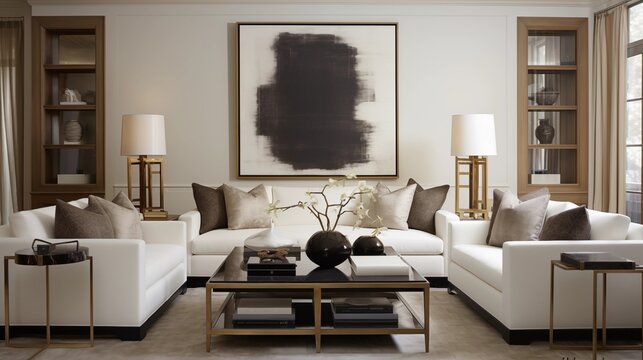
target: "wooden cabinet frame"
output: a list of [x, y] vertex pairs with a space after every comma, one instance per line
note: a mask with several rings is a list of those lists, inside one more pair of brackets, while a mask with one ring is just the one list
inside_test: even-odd
[[[560, 18], [518, 17], [517, 25], [517, 121], [518, 191], [521, 195], [535, 190], [544, 186], [548, 187], [554, 200], [571, 201], [580, 204], [587, 204], [588, 182], [588, 18]], [[576, 183], [548, 185], [529, 184], [529, 147], [534, 148], [561, 149], [576, 149]], [[576, 100], [574, 106], [559, 106], [549, 105], [529, 106], [528, 99], [529, 70], [566, 71], [575, 71], [576, 79]], [[530, 30], [551, 31], [574, 31], [576, 35], [576, 65], [528, 65], [528, 36]], [[529, 111], [575, 111], [576, 117], [576, 145], [566, 144], [529, 145]]]
[[[105, 196], [104, 142], [104, 16], [44, 16], [32, 18], [32, 142], [32, 164], [31, 209], [54, 204], [56, 199], [71, 200], [92, 195]], [[95, 181], [91, 184], [59, 184], [47, 179], [47, 166], [51, 166], [46, 154], [47, 149], [51, 151], [63, 151], [64, 149], [95, 150]], [[95, 140], [93, 144], [48, 144], [47, 114], [58, 112], [61, 120], [63, 111], [95, 111]], [[60, 32], [66, 34], [95, 34], [95, 65], [80, 64], [65, 64], [51, 63], [51, 56], [48, 52], [48, 34]], [[52, 103], [52, 86], [47, 78], [53, 73], [95, 73], [95, 105], [61, 105]]]

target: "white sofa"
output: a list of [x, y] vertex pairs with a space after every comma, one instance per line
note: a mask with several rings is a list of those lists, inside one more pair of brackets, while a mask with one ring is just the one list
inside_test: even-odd
[[[81, 246], [87, 246], [94, 263], [94, 321], [96, 334], [116, 335], [124, 340], [139, 340], [145, 337], [146, 332], [155, 319], [162, 313], [166, 305], [180, 293], [184, 293], [186, 287], [185, 224], [178, 221], [142, 221], [143, 239], [79, 239]], [[64, 327], [69, 331], [85, 334], [89, 320], [89, 286], [88, 261], [75, 264], [50, 266], [51, 323], [53, 327]], [[45, 314], [45, 267], [16, 265], [10, 260], [10, 299], [12, 335], [31, 330], [35, 326], [44, 326]], [[0, 256], [10, 256], [20, 249], [30, 248], [34, 237], [54, 242], [67, 241], [71, 239], [53, 239], [55, 206], [20, 212], [11, 215], [9, 224], [0, 227]], [[87, 207], [87, 198], [70, 203], [79, 207]], [[4, 309], [4, 285], [0, 291], [0, 308]], [[4, 337], [4, 310], [0, 314], [2, 336]], [[0, 278], [4, 278], [4, 267], [0, 271]]]
[[[630, 222], [626, 216], [587, 210], [592, 228], [590, 239], [582, 241], [506, 241], [502, 248], [486, 245], [489, 221], [454, 221], [449, 224], [449, 243], [451, 254], [449, 264], [449, 286], [465, 299], [499, 330], [509, 344], [523, 344], [535, 339], [546, 339], [549, 323], [550, 261], [560, 259], [560, 253], [572, 251], [602, 251], [629, 258], [643, 264], [643, 226]], [[590, 271], [566, 271], [556, 270], [555, 293], [555, 327], [569, 333], [583, 333], [578, 329], [592, 329], [592, 280]], [[609, 328], [628, 329], [641, 328], [641, 275], [619, 274], [608, 276], [608, 307], [607, 324]], [[573, 206], [573, 204], [550, 201], [548, 208], [548, 217]]]
[[[385, 246], [391, 246], [411, 265], [420, 273], [427, 277], [442, 278], [446, 277], [446, 247], [443, 239], [447, 238], [447, 222], [458, 218], [450, 212], [440, 210], [435, 214], [436, 235], [414, 229], [404, 230], [387, 230], [378, 236]], [[236, 230], [218, 229], [199, 235], [200, 213], [194, 210], [181, 215], [179, 219], [187, 223], [187, 239], [188, 277], [197, 285], [201, 282], [199, 278], [210, 277], [234, 247], [242, 246], [246, 238], [264, 229], [242, 229]], [[294, 208], [280, 214], [275, 220], [277, 231], [291, 239], [296, 240], [304, 250], [306, 242], [313, 233], [320, 230], [319, 225], [315, 218], [302, 209]], [[270, 201], [279, 200], [280, 207], [293, 204], [306, 199], [305, 193], [312, 188], [266, 186]], [[359, 236], [371, 234], [372, 228], [353, 228], [355, 217], [344, 215], [341, 219], [337, 230], [345, 234], [351, 243]], [[329, 188], [327, 194], [330, 200], [338, 198], [342, 192], [350, 193], [351, 188]]]

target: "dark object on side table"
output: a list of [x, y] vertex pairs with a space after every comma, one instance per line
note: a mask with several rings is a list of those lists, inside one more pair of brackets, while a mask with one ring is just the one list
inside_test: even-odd
[[566, 252], [561, 254], [561, 262], [566, 265], [571, 266], [580, 270], [611, 269], [633, 269], [636, 267], [636, 263], [631, 260], [605, 252]]
[[351, 255], [351, 244], [342, 233], [335, 231], [318, 231], [311, 236], [306, 245], [306, 254], [311, 261], [323, 268], [332, 268], [344, 262]]
[[375, 236], [359, 236], [355, 241], [352, 247], [352, 251], [354, 255], [384, 255], [384, 246], [380, 240]]

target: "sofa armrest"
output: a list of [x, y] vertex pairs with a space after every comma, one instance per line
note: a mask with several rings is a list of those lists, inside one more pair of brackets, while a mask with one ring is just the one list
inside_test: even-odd
[[143, 238], [146, 243], [157, 244], [180, 245], [178, 246], [186, 247], [187, 240], [186, 239], [186, 223], [179, 221], [142, 221]]
[[489, 227], [489, 221], [475, 220], [469, 220], [465, 221], [448, 222], [449, 231], [448, 229], [449, 238], [448, 242], [450, 247], [462, 244], [478, 244], [482, 245], [486, 244], [486, 239]]
[[180, 215], [179, 220], [185, 223], [187, 228], [187, 233], [186, 231], [187, 239], [188, 243], [199, 235], [201, 216], [200, 212], [196, 210], [192, 210]]
[[460, 221], [459, 217], [454, 213], [447, 210], [438, 210], [435, 215], [435, 219], [436, 235], [445, 241], [448, 239], [449, 222], [453, 222]]
[[[643, 240], [587, 240], [585, 241], [510, 241], [503, 244], [502, 290], [503, 296], [503, 323], [511, 329], [528, 328], [548, 328], [549, 311], [550, 273], [551, 260], [559, 260], [561, 252], [608, 252], [614, 255], [625, 257], [643, 264]], [[583, 320], [591, 321], [590, 311], [591, 299], [591, 271], [556, 271], [556, 301], [561, 303], [560, 309], [578, 309], [567, 314], [557, 313], [557, 323], [565, 327], [565, 316], [572, 316], [576, 312], [585, 316]], [[619, 279], [615, 278], [610, 283], [610, 292], [617, 294], [628, 293], [627, 286], [638, 288], [641, 278], [634, 275], [633, 282], [622, 281], [628, 275], [619, 275]], [[610, 306], [627, 308], [628, 295], [620, 297], [610, 297]], [[612, 320], [619, 322], [618, 316], [611, 316]], [[534, 299], [537, 299], [538, 306], [534, 306]]]

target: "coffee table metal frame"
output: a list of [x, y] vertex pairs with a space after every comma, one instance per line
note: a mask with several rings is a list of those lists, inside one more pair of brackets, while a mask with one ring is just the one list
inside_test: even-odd
[[[585, 271], [565, 264], [558, 260], [552, 260], [550, 271], [550, 308], [549, 331], [549, 343], [550, 349], [569, 350], [592, 350], [592, 359], [597, 360], [597, 350], [641, 350], [643, 355], [643, 301], [642, 304], [642, 338], [640, 344], [615, 345], [607, 344], [607, 330], [606, 326], [607, 300], [607, 274], [641, 274], [641, 291], [643, 297], [643, 267], [638, 267], [634, 269], [600, 269], [586, 270], [593, 272], [592, 303], [592, 341], [591, 345], [558, 345], [554, 343], [554, 309], [555, 267], [567, 271], [575, 270], [578, 271]], [[599, 274], [602, 274], [602, 340], [599, 346], [597, 336], [598, 332], [597, 325], [597, 297], [598, 289], [597, 282]]]
[[[213, 282], [207, 281], [205, 294], [206, 326], [205, 331], [206, 351], [210, 353], [212, 346], [212, 336], [217, 335], [314, 335], [316, 352], [321, 352], [321, 335], [380, 335], [403, 334], [419, 334], [424, 335], [425, 352], [429, 352], [429, 315], [430, 285], [428, 281], [422, 282], [371, 282], [367, 281], [333, 282], [255, 282], [239, 281]], [[401, 295], [397, 298], [402, 302], [419, 326], [415, 328], [339, 328], [322, 326], [322, 300], [324, 291], [351, 291], [349, 290], [364, 291], [412, 292], [422, 292], [424, 313], [421, 318], [409, 305]], [[236, 292], [247, 291], [272, 291], [292, 290], [297, 291], [311, 290], [313, 295], [314, 327], [291, 328], [218, 328], [214, 326], [223, 314]], [[212, 298], [215, 292], [229, 292], [223, 303], [213, 314], [212, 307]], [[215, 275], [223, 269], [216, 270]]]
[[[45, 283], [46, 305], [46, 337], [45, 342], [22, 342], [16, 343], [11, 341], [10, 335], [10, 331], [9, 276], [9, 260], [16, 260], [16, 256], [4, 256], [4, 294], [5, 334], [5, 344], [7, 347], [26, 348], [39, 347], [44, 348], [85, 348], [94, 346], [94, 332], [93, 309], [93, 256], [86, 256], [89, 263], [89, 303], [90, 307], [89, 318], [89, 338], [88, 342], [52, 342], [51, 338], [50, 309], [50, 289], [49, 278], [50, 266], [66, 265], [65, 264], [51, 265], [44, 265], [45, 269]], [[20, 265], [23, 266], [41, 266], [39, 265]]]

